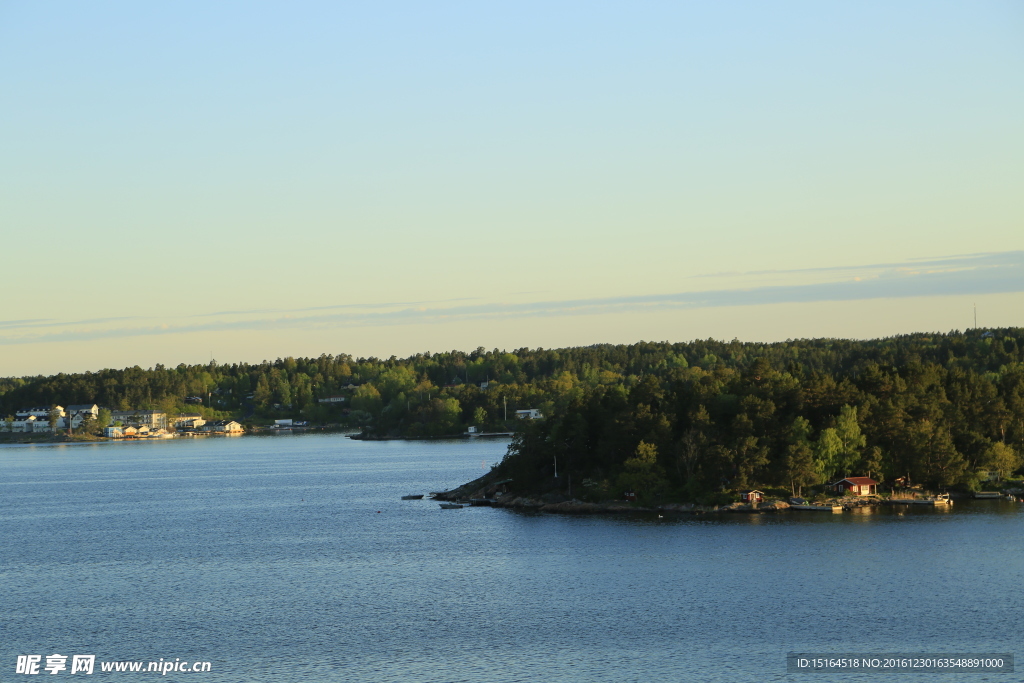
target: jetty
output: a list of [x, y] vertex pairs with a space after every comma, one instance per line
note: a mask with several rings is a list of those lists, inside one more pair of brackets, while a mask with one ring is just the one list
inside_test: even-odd
[[900, 505], [904, 504], [913, 505], [946, 506], [951, 506], [953, 503], [948, 494], [939, 494], [933, 497], [923, 498], [892, 498], [885, 501], [889, 504], [895, 504]]
[[819, 505], [813, 504], [790, 504], [789, 509], [791, 510], [814, 511], [822, 511], [835, 513], [844, 511], [843, 505], [833, 504], [823, 504]]

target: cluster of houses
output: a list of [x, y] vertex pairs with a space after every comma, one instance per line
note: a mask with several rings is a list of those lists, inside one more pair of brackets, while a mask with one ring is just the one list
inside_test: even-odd
[[222, 420], [206, 421], [200, 413], [180, 413], [174, 420], [175, 431], [182, 433], [242, 433], [244, 429], [240, 422], [232, 420]]
[[39, 433], [63, 430], [80, 427], [84, 421], [97, 419], [99, 414], [99, 407], [95, 404], [75, 404], [65, 408], [61, 406], [50, 407], [35, 407], [17, 411], [14, 416], [0, 423], [0, 431], [6, 431], [18, 433]]
[[[848, 493], [857, 496], [869, 496], [876, 495], [879, 482], [867, 477], [849, 477], [826, 485], [826, 489], [836, 495], [844, 495]], [[744, 490], [739, 493], [743, 503], [754, 503], [761, 502], [765, 496], [764, 492], [757, 490]]]
[[[104, 426], [104, 436], [111, 438], [169, 438], [176, 433], [223, 433], [228, 434], [244, 432], [241, 423], [231, 420], [206, 421], [200, 413], [179, 414], [169, 419], [166, 413], [154, 410], [131, 410], [127, 411], [110, 411], [110, 426]], [[17, 411], [14, 416], [0, 423], [0, 430], [18, 433], [45, 433], [80, 428], [84, 422], [98, 420], [100, 409], [97, 404], [78, 404], [69, 406], [37, 407]]]

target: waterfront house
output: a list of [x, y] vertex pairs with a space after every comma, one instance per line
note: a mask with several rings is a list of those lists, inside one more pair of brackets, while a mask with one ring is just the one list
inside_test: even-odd
[[175, 429], [183, 431], [193, 431], [198, 429], [203, 426], [206, 422], [200, 413], [179, 413], [174, 420], [174, 425]]
[[[12, 421], [10, 431], [18, 433], [36, 433], [51, 432], [51, 427], [49, 421], [51, 410], [56, 410], [58, 417], [55, 427], [58, 430], [66, 428], [66, 414], [62, 406], [57, 405], [53, 409], [45, 407], [34, 407], [16, 411]], [[2, 429], [7, 430], [6, 420], [3, 424]]]
[[841, 494], [849, 492], [855, 495], [873, 495], [877, 493], [877, 486], [879, 482], [867, 477], [849, 477], [830, 484], [829, 487], [834, 493]]
[[167, 417], [165, 413], [154, 410], [129, 410], [127, 411], [112, 411], [111, 416], [112, 422], [116, 425], [119, 421], [122, 425], [139, 426], [146, 426], [152, 429], [163, 428], [167, 428]]
[[98, 404], [77, 404], [69, 405], [66, 410], [72, 428], [76, 429], [80, 427], [82, 423], [88, 419], [94, 420], [98, 419], [99, 413], [99, 409]]
[[745, 491], [740, 491], [741, 499], [744, 503], [758, 503], [762, 501], [764, 496], [764, 493], [758, 490], [743, 490]]
[[52, 409], [44, 407], [35, 407], [17, 411], [14, 417], [11, 431], [25, 433], [42, 433], [52, 431], [49, 421], [51, 410], [56, 410], [58, 417], [54, 428], [60, 430], [66, 428], [66, 414], [62, 406], [57, 405]]
[[515, 417], [518, 419], [542, 419], [543, 416], [540, 410], [533, 408], [535, 409], [515, 410]]
[[35, 430], [33, 428], [37, 418], [33, 415], [18, 414], [11, 423], [11, 431], [17, 433], [31, 433]]
[[63, 407], [58, 404], [51, 409], [44, 406], [40, 407], [34, 407], [17, 411], [16, 413], [16, 417], [26, 416], [33, 416], [39, 419], [48, 420], [51, 410], [57, 410], [59, 417], [64, 417], [66, 413]]
[[111, 438], [124, 438], [124, 430], [120, 427], [113, 426], [109, 426], [104, 428], [104, 436]]
[[210, 421], [203, 425], [203, 431], [221, 433], [241, 433], [243, 429], [242, 425], [236, 421], [228, 420]]

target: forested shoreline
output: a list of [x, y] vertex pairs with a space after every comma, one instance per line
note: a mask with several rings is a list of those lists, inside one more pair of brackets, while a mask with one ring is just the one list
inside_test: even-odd
[[[498, 470], [520, 491], [565, 490], [592, 500], [618, 496], [625, 487], [645, 500], [694, 499], [714, 492], [760, 486], [797, 489], [846, 475], [941, 486], [979, 487], [981, 472], [1014, 473], [1024, 452], [1024, 329], [1010, 328], [934, 334], [915, 334], [875, 340], [814, 339], [769, 343], [705, 340], [682, 343], [650, 342], [557, 349], [424, 353], [402, 359], [353, 358], [347, 355], [279, 359], [258, 364], [210, 364], [0, 379], [0, 413], [7, 415], [27, 406], [94, 402], [115, 409], [192, 410], [256, 421], [288, 416], [358, 428], [373, 436], [434, 436], [462, 433], [471, 425], [482, 431], [516, 428], [517, 434]], [[539, 409], [545, 419], [513, 420], [515, 410]], [[328, 395], [345, 399], [331, 406], [318, 402]], [[201, 406], [185, 402], [203, 397]]]

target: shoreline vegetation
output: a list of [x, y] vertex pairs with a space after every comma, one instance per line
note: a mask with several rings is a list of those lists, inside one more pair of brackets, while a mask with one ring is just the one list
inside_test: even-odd
[[[581, 515], [594, 514], [627, 514], [658, 513], [687, 514], [728, 513], [772, 513], [790, 510], [794, 505], [780, 498], [769, 498], [753, 504], [734, 501], [725, 504], [663, 503], [647, 506], [626, 500], [584, 501], [561, 494], [523, 495], [510, 494], [505, 491], [508, 482], [499, 479], [494, 471], [449, 491], [432, 493], [432, 500], [513, 509], [523, 511]], [[918, 491], [904, 491], [888, 494], [865, 496], [818, 496], [812, 501], [805, 501], [821, 508], [833, 507], [842, 512], [891, 504], [894, 499], [932, 499], [938, 492]], [[999, 497], [1009, 493], [1016, 500], [1024, 500], [1024, 481], [1014, 481], [1014, 488], [1004, 489]], [[950, 499], [970, 499], [973, 495], [964, 491], [949, 494]]]
[[775, 498], [818, 494], [824, 484], [852, 476], [881, 482], [880, 490], [975, 491], [994, 488], [1021, 470], [1024, 447], [1024, 328], [1006, 328], [913, 334], [874, 340], [808, 339], [771, 343], [707, 340], [680, 343], [658, 342], [566, 348], [424, 353], [401, 359], [356, 358], [346, 355], [279, 359], [273, 362], [141, 368], [39, 377], [0, 378], [0, 417], [28, 407], [94, 402], [111, 410], [148, 409], [172, 415], [192, 412], [208, 420], [231, 418], [245, 424], [247, 431], [290, 422], [358, 430], [364, 440], [441, 439], [496, 433], [513, 434], [507, 453], [494, 467], [499, 480], [509, 480], [508, 495], [543, 500], [545, 495], [595, 504], [629, 497], [642, 507], [690, 504], [713, 508], [734, 503], [738, 492], [755, 489]]

